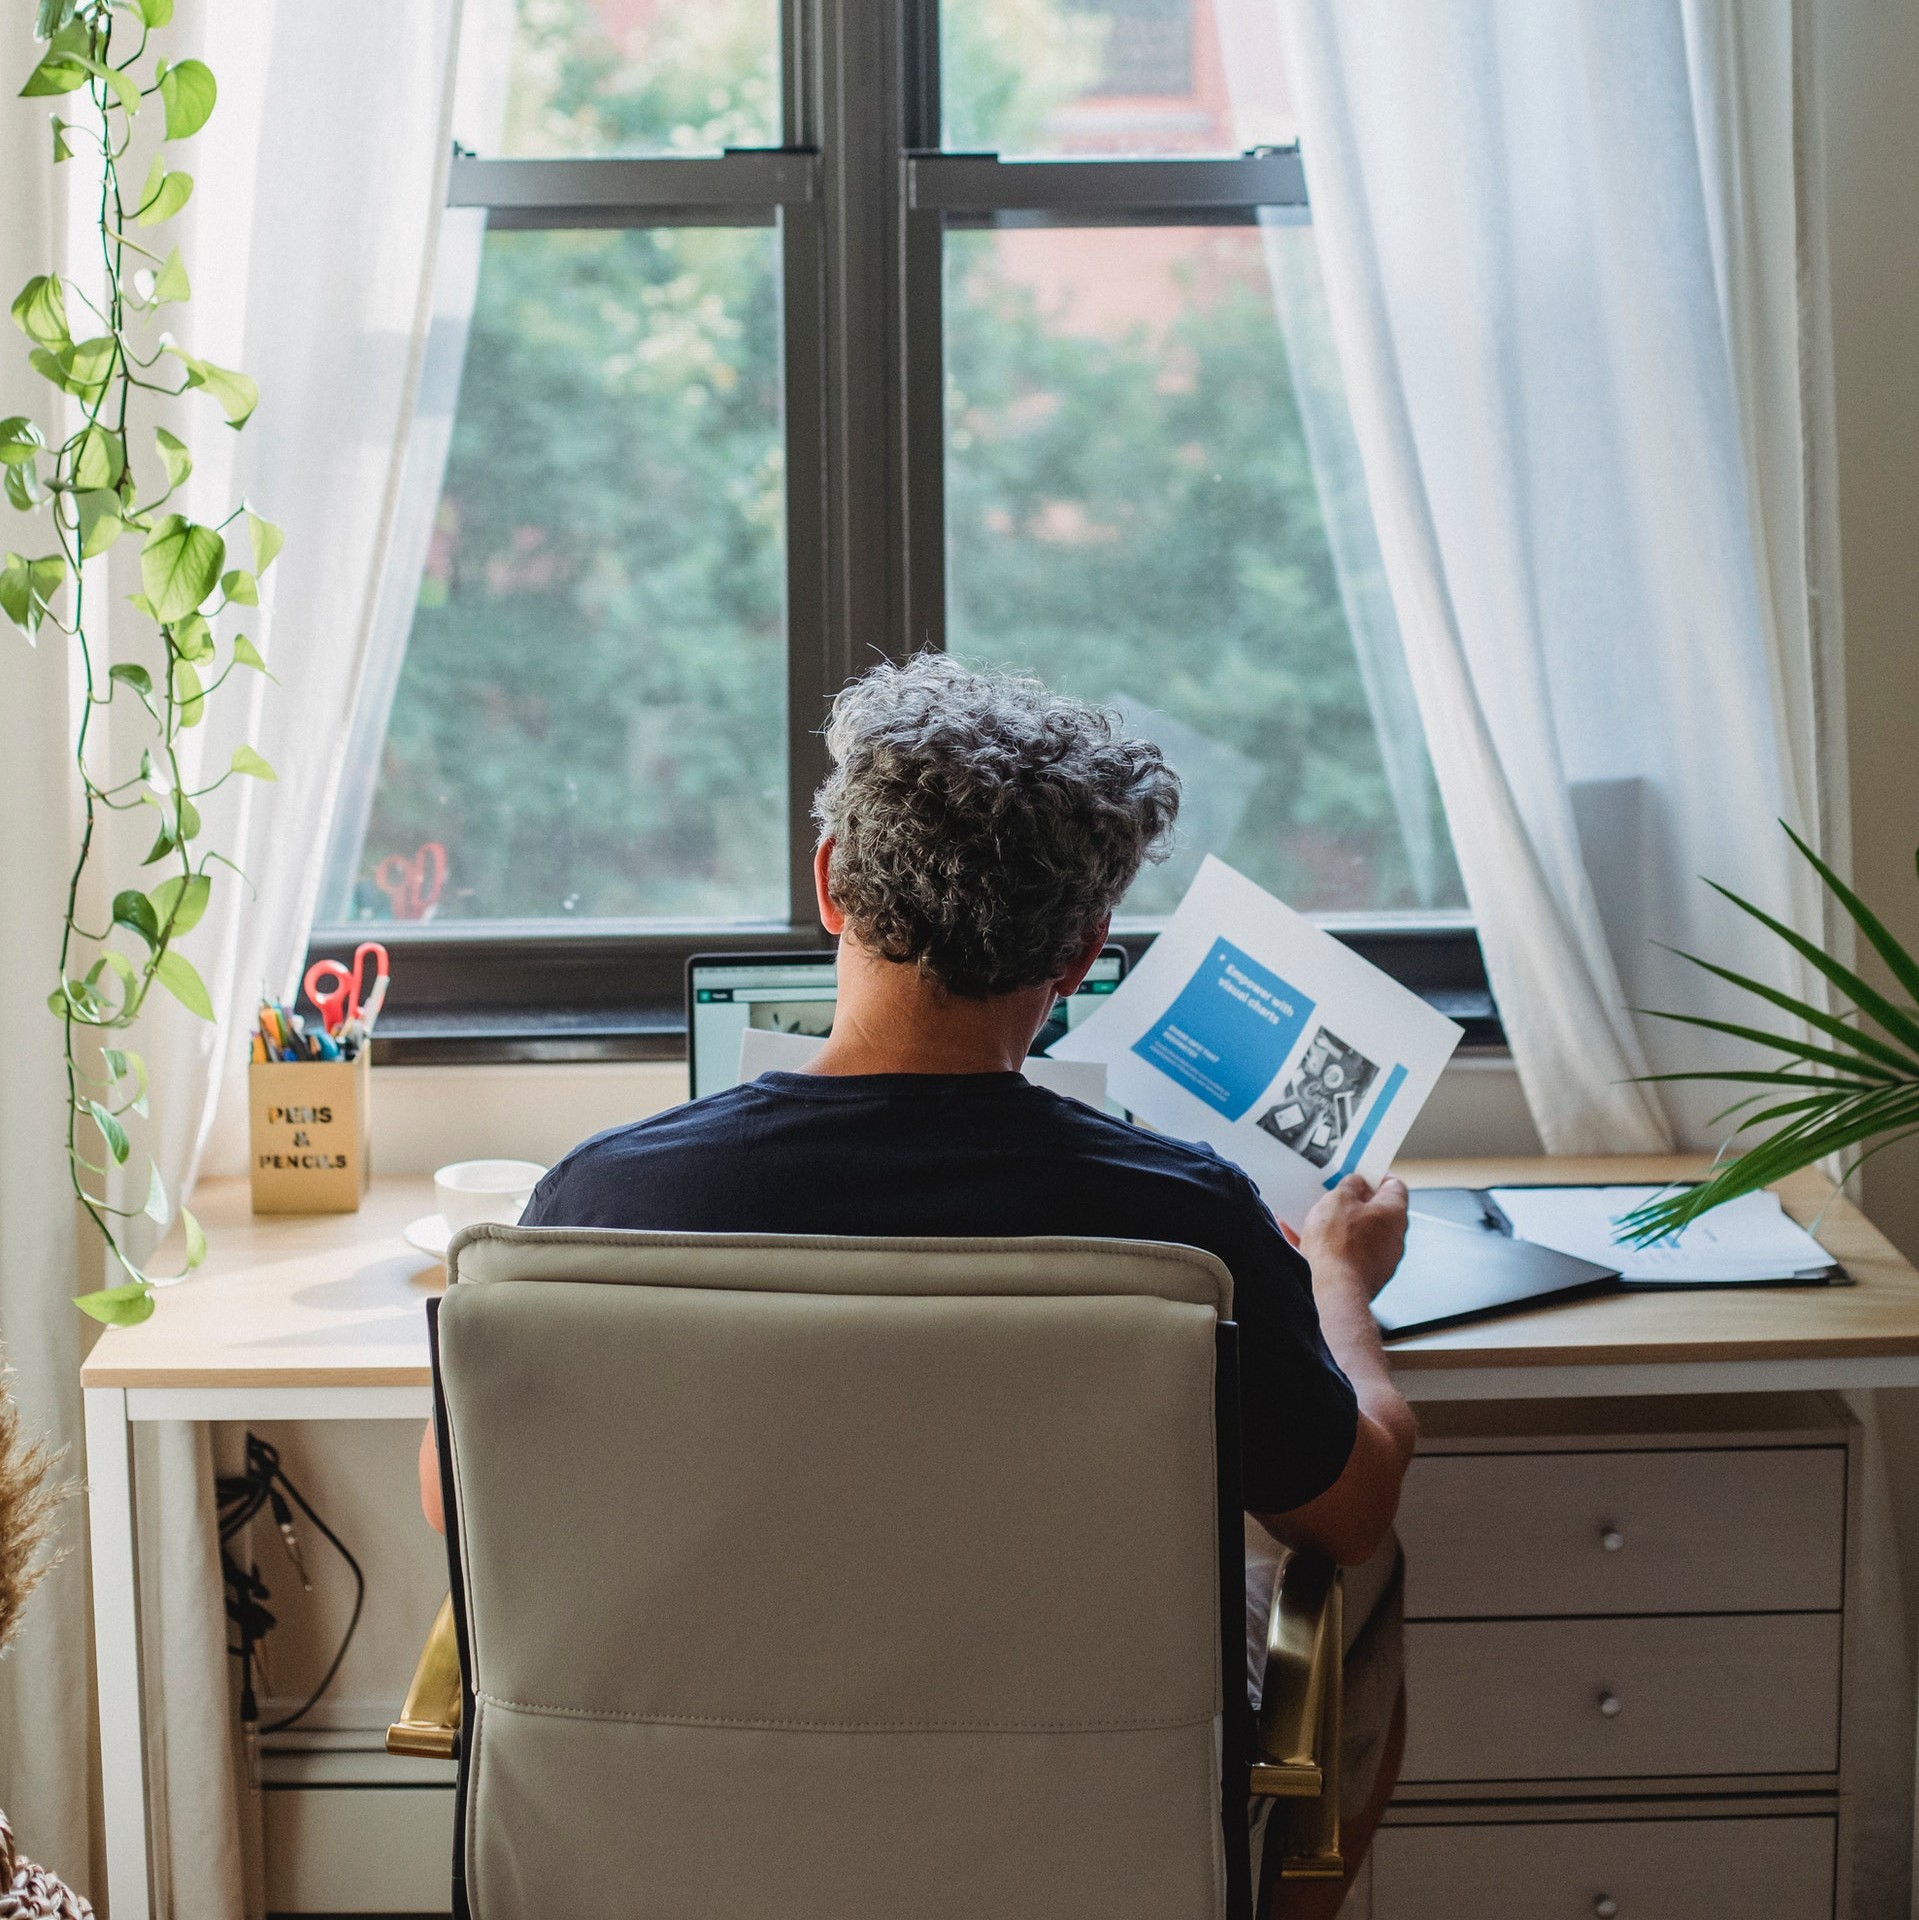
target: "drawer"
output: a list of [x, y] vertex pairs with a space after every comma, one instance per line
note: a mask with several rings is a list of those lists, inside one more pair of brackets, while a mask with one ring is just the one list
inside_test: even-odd
[[1835, 1826], [1827, 1816], [1791, 1818], [1573, 1822], [1500, 1826], [1390, 1827], [1379, 1831], [1372, 1848], [1372, 1920], [1589, 1920], [1609, 1914], [1629, 1920], [1832, 1920]]
[[1846, 1453], [1839, 1446], [1752, 1449], [1420, 1456], [1409, 1473], [1398, 1525], [1407, 1558], [1406, 1604], [1409, 1617], [1465, 1618], [1633, 1613], [1837, 1610], [1842, 1602]]
[[1409, 1623], [1405, 1634], [1409, 1724], [1403, 1777], [1409, 1781], [1479, 1781], [1830, 1772], [1837, 1768], [1841, 1632], [1838, 1614]]

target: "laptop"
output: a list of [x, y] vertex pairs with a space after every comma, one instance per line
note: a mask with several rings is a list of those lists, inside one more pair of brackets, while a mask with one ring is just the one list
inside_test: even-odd
[[[690, 1092], [695, 1099], [724, 1090], [738, 1083], [742, 1034], [750, 1027], [822, 1038], [831, 1031], [837, 996], [835, 954], [827, 950], [781, 953], [694, 955], [686, 965], [686, 1011]], [[1126, 971], [1127, 955], [1119, 945], [1107, 945], [1097, 957], [1077, 992], [1056, 1006], [1028, 1051], [1040, 1055], [1116, 990]]]

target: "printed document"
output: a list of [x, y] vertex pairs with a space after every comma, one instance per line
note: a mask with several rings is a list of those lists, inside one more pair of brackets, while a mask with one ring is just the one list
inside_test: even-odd
[[1721, 1204], [1676, 1233], [1640, 1249], [1624, 1244], [1618, 1237], [1618, 1224], [1638, 1206], [1670, 1190], [1651, 1186], [1604, 1187], [1496, 1188], [1489, 1193], [1519, 1238], [1617, 1268], [1628, 1285], [1738, 1285], [1825, 1277], [1834, 1265], [1831, 1255], [1784, 1213], [1776, 1194], [1761, 1190]]
[[1250, 1175], [1281, 1219], [1296, 1228], [1317, 1198], [1349, 1173], [1383, 1175], [1460, 1039], [1461, 1028], [1238, 872], [1209, 855], [1174, 916], [1113, 995], [1052, 1047], [1051, 1058], [1102, 1063], [1110, 1096], [1154, 1128], [1176, 1137], [1204, 1140]]

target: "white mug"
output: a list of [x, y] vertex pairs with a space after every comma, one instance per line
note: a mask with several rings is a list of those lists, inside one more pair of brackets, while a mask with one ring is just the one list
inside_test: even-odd
[[517, 1223], [533, 1190], [548, 1169], [533, 1162], [504, 1159], [484, 1159], [455, 1163], [438, 1169], [434, 1175], [435, 1197], [450, 1236], [467, 1227], [485, 1223], [510, 1225]]

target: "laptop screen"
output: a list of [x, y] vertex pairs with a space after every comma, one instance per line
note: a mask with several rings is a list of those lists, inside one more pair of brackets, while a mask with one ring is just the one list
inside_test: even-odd
[[[836, 1003], [835, 959], [831, 953], [696, 956], [687, 963], [687, 1020], [690, 1090], [695, 1099], [732, 1087], [738, 1080], [741, 1037], [749, 1027], [824, 1037], [830, 1032]], [[1039, 1055], [1116, 989], [1127, 967], [1123, 948], [1108, 945], [1097, 958], [1077, 993], [1055, 1008], [1030, 1050]]]

